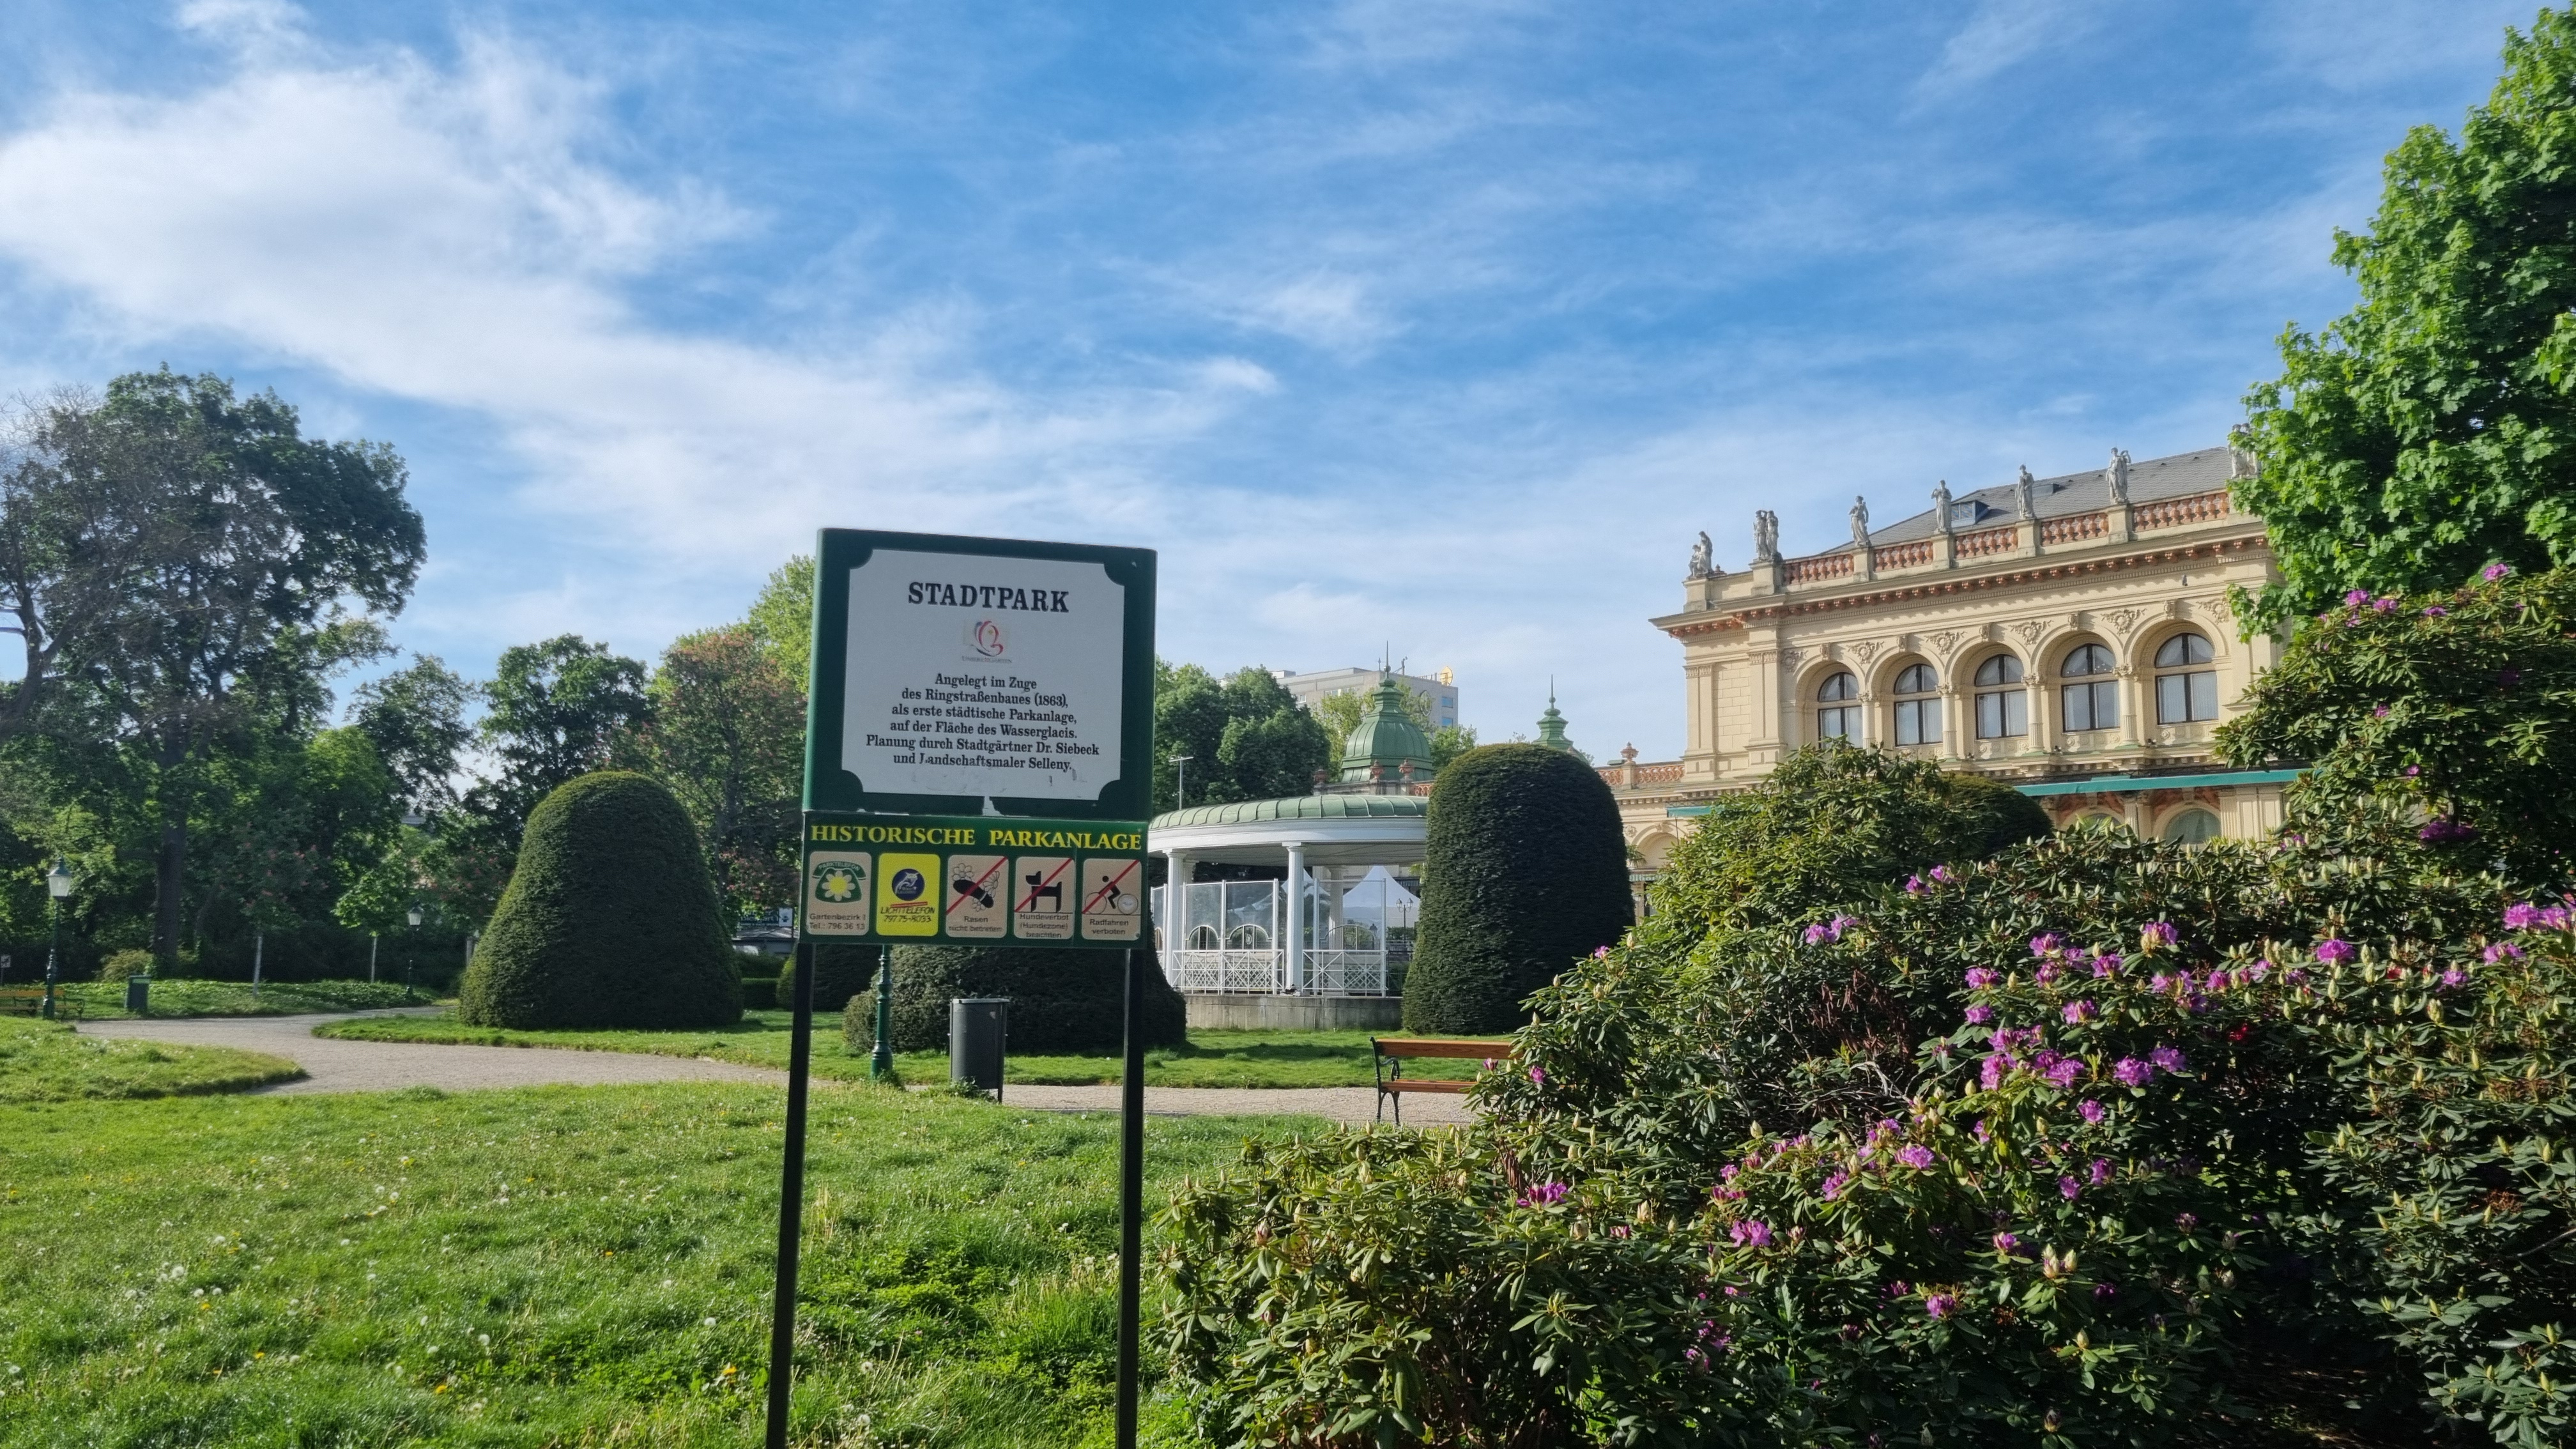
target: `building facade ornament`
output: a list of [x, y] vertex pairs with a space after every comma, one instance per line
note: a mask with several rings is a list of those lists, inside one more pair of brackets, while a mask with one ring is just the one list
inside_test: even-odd
[[2132, 630], [2138, 617], [2138, 612], [2134, 609], [2120, 609], [2111, 612], [2107, 618], [2117, 632], [2124, 637]]
[[1880, 641], [1872, 639], [1860, 641], [1851, 647], [1851, 651], [1865, 670], [1870, 667], [1878, 656], [1887, 646]]
[[2010, 626], [2010, 630], [2022, 640], [2025, 648], [2033, 646], [2049, 626], [2046, 620], [2031, 619], [2018, 622]]
[[1941, 658], [1946, 661], [1954, 652], [1960, 636], [1957, 632], [1944, 630], [1931, 636], [1931, 641]]

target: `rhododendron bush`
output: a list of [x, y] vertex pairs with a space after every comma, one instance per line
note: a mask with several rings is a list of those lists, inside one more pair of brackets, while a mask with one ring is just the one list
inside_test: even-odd
[[1232, 1177], [1186, 1190], [1172, 1207], [1170, 1348], [1212, 1438], [1246, 1444], [2093, 1444], [2259, 1438], [2286, 1417], [2285, 1384], [2326, 1382], [2324, 1412], [2379, 1431], [2449, 1421], [2476, 1442], [2567, 1443], [2576, 1275], [2576, 1197], [2565, 1074], [2576, 938], [2562, 903], [2513, 900], [2492, 878], [2451, 876], [2410, 822], [2358, 809], [2344, 826], [2275, 845], [2185, 847], [2088, 832], [1893, 881], [1879, 897], [1767, 933], [1644, 934], [1570, 970], [1544, 994], [1513, 1060], [1478, 1086], [1483, 1124], [1464, 1133], [1341, 1136], [1253, 1154]]

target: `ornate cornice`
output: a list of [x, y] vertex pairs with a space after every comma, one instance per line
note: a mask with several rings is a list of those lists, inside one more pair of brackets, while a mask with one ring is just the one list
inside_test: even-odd
[[1912, 579], [1882, 587], [1820, 597], [1773, 596], [1724, 609], [1654, 621], [1672, 638], [1688, 638], [1789, 617], [1906, 602], [2049, 581], [2268, 548], [2268, 539], [2260, 531], [2236, 537], [2088, 557], [2034, 562], [2029, 567], [1970, 576], [1945, 575]]

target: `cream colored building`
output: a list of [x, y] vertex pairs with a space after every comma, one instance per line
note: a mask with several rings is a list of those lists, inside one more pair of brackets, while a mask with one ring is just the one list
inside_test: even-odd
[[2261, 520], [2232, 508], [2227, 485], [2249, 459], [2223, 447], [2135, 463], [2116, 451], [2106, 468], [1952, 495], [1936, 489], [1933, 508], [1876, 530], [1856, 500], [1852, 543], [1796, 557], [1781, 557], [1771, 514], [1757, 514], [1754, 559], [1739, 573], [1715, 568], [1703, 533], [1678, 611], [1651, 621], [1683, 646], [1687, 747], [1678, 761], [1640, 763], [1632, 747], [1603, 772], [1618, 794], [1629, 840], [1652, 874], [1713, 800], [1763, 777], [1788, 751], [1833, 734], [2001, 777], [2042, 801], [2061, 825], [2086, 816], [2111, 816], [2144, 835], [2190, 839], [2263, 835], [2278, 825], [2284, 771], [2230, 771], [2212, 755], [2211, 736], [2278, 649], [2269, 637], [2240, 641], [2226, 600], [2232, 584], [2255, 590], [2275, 575]]

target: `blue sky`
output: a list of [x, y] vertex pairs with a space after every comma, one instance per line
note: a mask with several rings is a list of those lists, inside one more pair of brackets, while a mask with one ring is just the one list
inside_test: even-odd
[[1553, 676], [1579, 745], [1669, 759], [1681, 744], [1679, 649], [1643, 621], [1673, 608], [1696, 530], [1741, 568], [1754, 508], [1777, 508], [1791, 552], [1834, 543], [1855, 492], [1884, 520], [1915, 511], [1938, 478], [1964, 488], [2218, 442], [2289, 320], [2315, 327], [2350, 305], [2350, 283], [2326, 263], [2333, 228], [2367, 224], [2383, 155], [2413, 123], [2452, 127], [2492, 86], [2502, 32], [2533, 7], [2473, 0], [1929, 0], [1643, 6], [1534, 0], [1363, 0], [1321, 5], [829, 4], [131, 5], [12, 0], [0, 85], [0, 389], [19, 393], [165, 362], [278, 389], [320, 434], [390, 440], [408, 457], [432, 557], [397, 638], [476, 673], [504, 646], [571, 630], [648, 658], [679, 632], [738, 617], [766, 573], [824, 523], [1138, 543], [1163, 550], [1162, 652], [1212, 666], [1337, 667], [1395, 653], [1458, 672], [1468, 719], [1492, 739], [1530, 730]]

